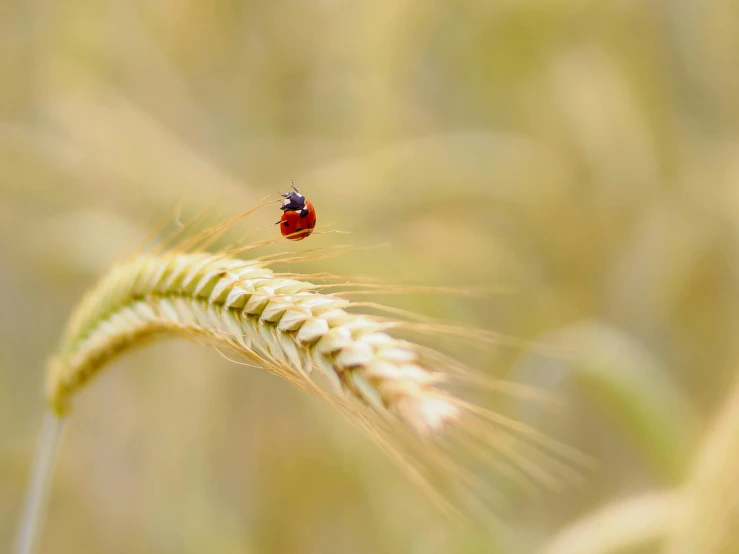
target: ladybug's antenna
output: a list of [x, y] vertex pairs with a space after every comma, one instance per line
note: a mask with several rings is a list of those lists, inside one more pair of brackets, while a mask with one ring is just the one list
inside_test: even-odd
[[291, 187], [295, 192], [299, 194], [299, 192], [297, 188], [296, 188], [294, 184], [294, 180], [291, 179]]

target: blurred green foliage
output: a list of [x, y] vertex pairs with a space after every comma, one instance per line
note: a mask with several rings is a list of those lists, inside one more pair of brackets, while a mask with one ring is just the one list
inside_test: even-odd
[[[577, 359], [500, 347], [481, 350], [441, 343], [476, 367], [563, 393], [565, 413], [546, 422], [549, 430], [599, 461], [577, 492], [517, 500], [504, 517], [518, 539], [498, 539], [501, 552], [526, 552], [585, 510], [673, 483], [683, 475], [698, 436], [733, 381], [739, 357], [737, 218], [739, 207], [739, 7], [727, 0], [700, 3], [566, 0], [310, 2], [288, 1], [4, 1], [0, 6], [0, 435], [0, 545], [10, 544], [41, 417], [44, 363], [78, 297], [120, 253], [132, 247], [157, 209], [171, 213], [181, 191], [186, 213], [202, 209], [227, 192], [224, 210], [232, 215], [287, 187], [291, 177], [314, 202], [322, 229], [349, 233], [319, 235], [285, 250], [346, 244], [387, 247], [290, 268], [378, 277], [392, 282], [500, 286], [512, 291], [480, 301], [418, 295], [387, 300], [421, 312], [544, 343], [555, 336]], [[59, 468], [42, 552], [357, 552], [488, 552], [496, 542], [485, 533], [448, 526], [373, 444], [320, 404], [274, 379], [224, 361], [215, 353], [176, 342], [143, 350], [120, 361], [88, 390], [77, 406]], [[277, 214], [266, 209], [243, 225], [268, 237]], [[597, 320], [599, 332], [572, 333]], [[520, 411], [544, 422], [524, 404]]]

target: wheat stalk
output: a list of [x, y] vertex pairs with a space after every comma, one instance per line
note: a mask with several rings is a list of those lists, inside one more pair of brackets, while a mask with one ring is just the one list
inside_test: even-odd
[[697, 552], [704, 554], [714, 554], [737, 551], [739, 539], [736, 529], [737, 514], [739, 510], [739, 476], [737, 469], [739, 462], [739, 380], [737, 380], [707, 433], [702, 445], [698, 451], [691, 474], [682, 488], [684, 499], [669, 531], [664, 552], [668, 554], [691, 554]]

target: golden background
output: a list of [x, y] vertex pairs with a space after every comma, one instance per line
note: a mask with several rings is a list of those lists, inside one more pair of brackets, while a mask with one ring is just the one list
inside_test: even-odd
[[[555, 418], [522, 404], [518, 414], [598, 459], [581, 488], [513, 499], [501, 516], [518, 538], [512, 542], [448, 524], [372, 443], [325, 407], [273, 377], [226, 362], [215, 352], [179, 341], [155, 345], [121, 359], [88, 389], [76, 405], [56, 476], [41, 552], [171, 553], [387, 553], [530, 552], [570, 522], [621, 499], [675, 487], [690, 475], [696, 451], [734, 381], [739, 365], [739, 8], [732, 2], [525, 0], [432, 2], [427, 0], [321, 1], [4, 1], [0, 10], [0, 550], [11, 544], [43, 411], [43, 368], [77, 299], [147, 227], [154, 210], [172, 210], [182, 192], [184, 211], [196, 212], [227, 194], [221, 205], [232, 215], [295, 183], [317, 207], [319, 229], [351, 233], [315, 235], [303, 243], [274, 246], [273, 251], [351, 244], [369, 250], [290, 269], [370, 276], [393, 282], [432, 285], [490, 286], [508, 290], [478, 301], [446, 295], [407, 295], [382, 299], [419, 312], [545, 343], [563, 344], [577, 353], [572, 359], [543, 356], [525, 348], [457, 346], [455, 352], [481, 369], [553, 391], [566, 406]], [[245, 221], [244, 230], [272, 224], [280, 216], [276, 205]], [[630, 552], [655, 552], [659, 545], [649, 543]]]

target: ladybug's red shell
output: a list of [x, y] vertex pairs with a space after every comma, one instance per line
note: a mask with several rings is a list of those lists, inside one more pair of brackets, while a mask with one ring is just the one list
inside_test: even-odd
[[316, 225], [316, 213], [312, 204], [309, 200], [305, 200], [305, 204], [303, 210], [285, 210], [279, 223], [282, 235], [291, 240], [301, 240], [309, 236], [313, 231]]

